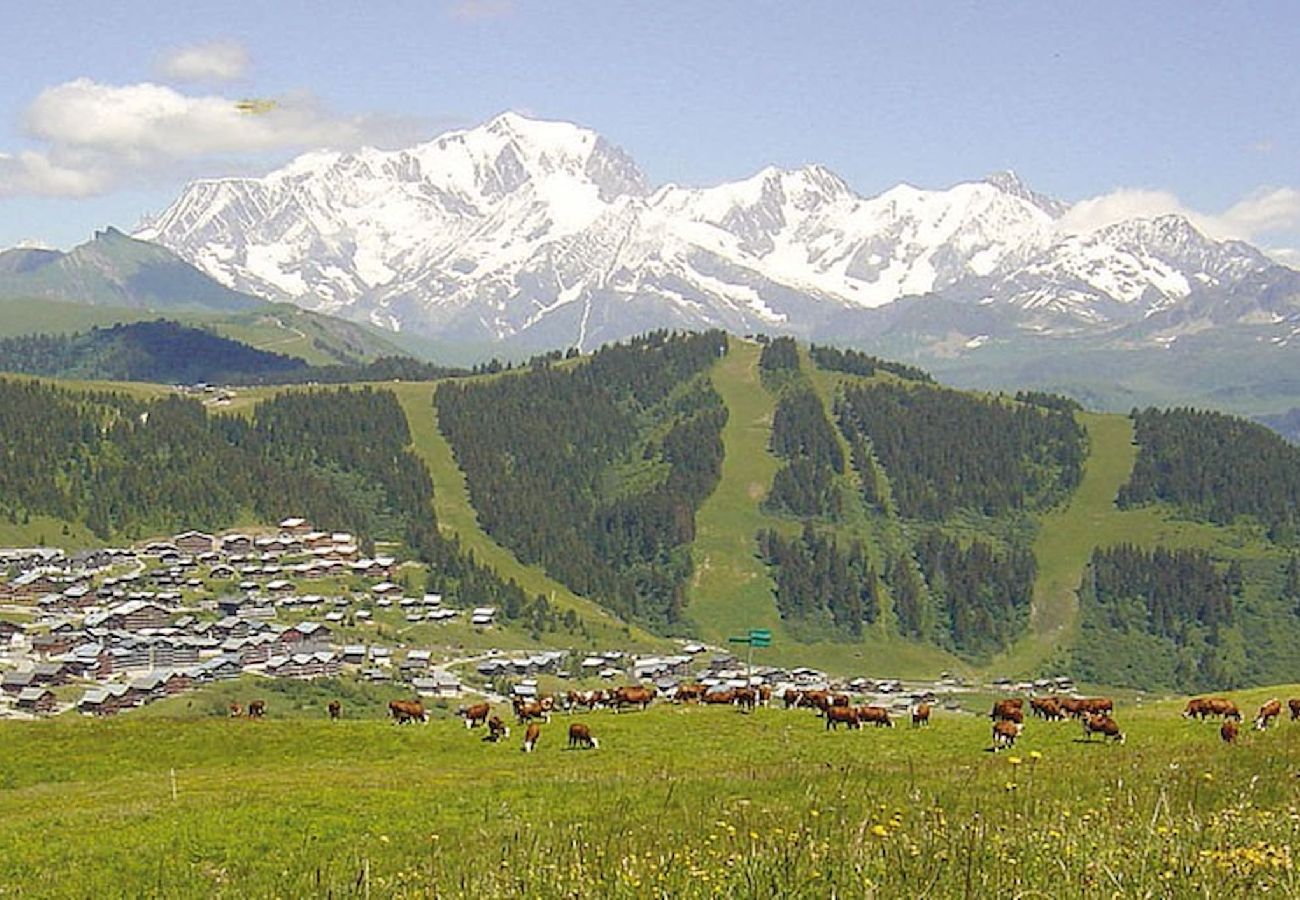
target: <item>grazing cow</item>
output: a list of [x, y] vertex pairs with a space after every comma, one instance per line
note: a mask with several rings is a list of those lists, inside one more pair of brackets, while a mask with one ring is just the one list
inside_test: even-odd
[[1082, 710], [1085, 715], [1113, 715], [1114, 705], [1112, 698], [1098, 698], [1084, 698], [1080, 701]]
[[532, 752], [540, 735], [540, 726], [535, 722], [529, 724], [526, 730], [522, 748], [523, 752]]
[[1237, 705], [1233, 701], [1219, 697], [1200, 697], [1189, 700], [1183, 713], [1183, 717], [1201, 720], [1209, 717], [1221, 716], [1225, 719], [1233, 719], [1240, 721], [1242, 717]]
[[792, 709], [804, 703], [805, 697], [805, 692], [797, 689], [787, 689], [783, 694], [782, 699], [785, 709]]
[[242, 706], [236, 702], [231, 702], [228, 707], [228, 713], [229, 717], [236, 718], [242, 716], [243, 712]]
[[911, 713], [911, 717], [912, 727], [928, 726], [930, 722], [931, 708], [930, 704], [926, 703], [920, 703], [912, 708]]
[[1230, 744], [1236, 743], [1238, 736], [1238, 725], [1235, 721], [1229, 720], [1225, 720], [1221, 726], [1220, 731], [1220, 735], [1223, 742]]
[[265, 715], [266, 705], [265, 700], [259, 699], [255, 699], [248, 704], [247, 711], [248, 718], [261, 718]]
[[811, 690], [803, 692], [797, 705], [812, 708], [820, 715], [831, 706], [831, 695], [829, 691], [823, 690]]
[[673, 698], [674, 702], [680, 703], [695, 702], [699, 702], [704, 696], [707, 690], [704, 685], [697, 683], [692, 683], [679, 686]]
[[1124, 743], [1125, 737], [1113, 718], [1104, 714], [1099, 713], [1090, 715], [1083, 719], [1083, 727], [1085, 738], [1089, 741], [1094, 733], [1098, 733], [1119, 743]]
[[569, 749], [580, 748], [598, 749], [597, 739], [592, 735], [588, 726], [582, 723], [572, 723], [569, 728], [568, 737], [568, 745]]
[[487, 730], [482, 740], [489, 742], [496, 743], [503, 739], [508, 738], [509, 734], [509, 728], [499, 716], [492, 715], [487, 721]]
[[341, 702], [336, 699], [330, 701], [327, 705], [328, 716], [331, 721], [337, 721], [341, 716]]
[[995, 721], [1006, 721], [1023, 724], [1023, 704], [1019, 698], [1009, 698], [995, 701], [989, 717]]
[[859, 711], [851, 707], [829, 707], [826, 712], [825, 717], [827, 730], [834, 730], [841, 724], [845, 724], [851, 730], [856, 730], [860, 728], [860, 722]]
[[1065, 713], [1061, 708], [1060, 698], [1052, 696], [1053, 697], [1039, 698], [1031, 700], [1031, 707], [1033, 714], [1042, 718], [1047, 721], [1062, 721], [1065, 717]]
[[849, 695], [844, 693], [834, 693], [829, 698], [829, 704], [828, 708], [833, 707], [847, 707], [851, 706], [851, 699]]
[[1282, 707], [1280, 699], [1274, 698], [1265, 703], [1260, 709], [1254, 722], [1256, 730], [1265, 730], [1281, 713]]
[[1050, 721], [1060, 720], [1063, 716], [1060, 705], [1060, 698], [1053, 696], [1030, 698], [1031, 715]]
[[857, 709], [859, 720], [863, 723], [870, 723], [877, 727], [893, 727], [893, 722], [886, 708], [878, 706], [864, 706]]
[[459, 707], [456, 714], [463, 718], [467, 729], [486, 723], [491, 711], [490, 703], [485, 702]]
[[624, 706], [640, 706], [643, 711], [648, 707], [655, 697], [656, 691], [653, 687], [638, 686], [626, 686], [615, 689], [613, 697], [613, 707], [616, 713]]
[[757, 704], [758, 696], [756, 691], [751, 688], [739, 688], [734, 693], [734, 703], [744, 711], [753, 711]]
[[735, 703], [736, 693], [733, 689], [706, 693], [703, 697], [702, 702], [709, 705], [730, 705]]
[[398, 725], [402, 725], [414, 721], [419, 721], [427, 724], [427, 713], [421, 701], [417, 700], [392, 700], [388, 706], [390, 714]]
[[765, 684], [758, 686], [758, 703], [765, 708], [770, 708], [773, 693], [770, 685]]
[[550, 711], [542, 701], [526, 701], [521, 698], [516, 698], [513, 702], [513, 708], [520, 725], [535, 719], [540, 719], [548, 723], [550, 722]]
[[1293, 698], [1288, 700], [1288, 707], [1290, 711], [1291, 721], [1295, 721], [1300, 718], [1300, 699]]
[[999, 750], [1012, 747], [1023, 729], [1023, 724], [1007, 720], [997, 720], [993, 723], [992, 730], [993, 749], [994, 753]]

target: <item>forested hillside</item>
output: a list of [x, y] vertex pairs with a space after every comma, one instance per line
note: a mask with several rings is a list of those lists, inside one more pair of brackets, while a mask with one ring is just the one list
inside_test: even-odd
[[456, 544], [438, 533], [433, 511], [433, 485], [425, 468], [409, 450], [410, 434], [405, 417], [391, 392], [366, 388], [282, 393], [256, 404], [249, 417], [207, 413], [200, 403], [174, 395], [146, 402], [120, 393], [72, 391], [36, 382], [0, 379], [0, 432], [7, 436], [0, 448], [0, 513], [14, 523], [36, 514], [82, 523], [103, 540], [128, 540], [190, 528], [219, 529], [245, 522], [274, 522], [291, 515], [304, 516], [321, 528], [352, 531], [367, 548], [378, 538], [404, 542], [415, 556], [430, 563], [430, 588], [475, 603], [499, 606], [505, 619], [525, 618], [536, 631], [558, 627], [545, 598], [531, 598], [461, 552]]
[[694, 539], [694, 512], [716, 484], [722, 456], [720, 434], [727, 412], [703, 375], [727, 346], [720, 331], [686, 336], [657, 332], [627, 343], [608, 346], [577, 365], [560, 366], [538, 358], [530, 369], [480, 382], [444, 382], [436, 394], [439, 421], [466, 476], [473, 502], [484, 529], [526, 563], [537, 563], [574, 590], [598, 600], [623, 617], [664, 628], [680, 625], [684, 610], [684, 584], [690, 573], [689, 543]]
[[1183, 518], [1230, 531], [1234, 539], [1214, 552], [1157, 545], [1143, 548], [1125, 544], [1104, 546], [1095, 551], [1079, 587], [1084, 629], [1074, 655], [1079, 669], [1092, 678], [1116, 683], [1191, 691], [1281, 680], [1292, 673], [1295, 643], [1300, 640], [1300, 562], [1297, 557], [1297, 503], [1300, 499], [1300, 450], [1258, 424], [1217, 413], [1185, 409], [1133, 411], [1138, 454], [1129, 480], [1116, 500], [1123, 509], [1170, 508]]
[[867, 630], [936, 645], [977, 661], [1009, 646], [1025, 630], [1035, 576], [1031, 515], [1068, 496], [1080, 477], [1085, 442], [1068, 401], [1054, 402], [1042, 396], [990, 400], [936, 387], [925, 372], [853, 352], [813, 346], [807, 356], [817, 369], [838, 374], [825, 398], [818, 392], [793, 339], [777, 338], [764, 345], [760, 361], [766, 387], [777, 396], [769, 449], [784, 460], [763, 506], [772, 514], [800, 521], [802, 534], [792, 540], [769, 528], [758, 534], [759, 555], [770, 568], [778, 609], [797, 633], [857, 641]]
[[[846, 351], [801, 347], [787, 337], [745, 347], [746, 366], [731, 366], [724, 335], [656, 333], [582, 357], [553, 352], [522, 366], [495, 364], [404, 390], [405, 402], [435, 412], [446, 467], [464, 474], [464, 501], [486, 541], [623, 619], [668, 634], [726, 634], [739, 623], [725, 611], [742, 580], [746, 622], [780, 626], [782, 641], [852, 658], [858, 647], [917, 654], [912, 659], [993, 664], [1048, 634], [1026, 671], [1050, 671], [1135, 687], [1197, 690], [1284, 679], [1300, 636], [1299, 450], [1259, 426], [1217, 414], [1183, 410], [1134, 412], [1132, 422], [1082, 413], [1073, 401], [1040, 392], [987, 396], [943, 389], [922, 372]], [[77, 390], [0, 377], [0, 516], [11, 522], [62, 520], [111, 541], [305, 515], [321, 526], [401, 543], [431, 567], [429, 588], [491, 606], [537, 633], [582, 629], [469, 555], [434, 521], [430, 475], [414, 453], [406, 415], [391, 391], [367, 387], [268, 392], [241, 415], [215, 413], [184, 397]], [[361, 372], [406, 380], [436, 373], [401, 360], [380, 360]], [[710, 500], [708, 550], [698, 553], [696, 515]], [[1106, 470], [1101, 489], [1079, 490], [1085, 465]], [[1104, 434], [1105, 459], [1089, 456], [1091, 433]], [[1073, 502], [1085, 492], [1092, 498], [1075, 518]], [[744, 407], [743, 429], [726, 425]], [[1051, 633], [1039, 627], [1049, 601]], [[763, 396], [746, 407], [739, 390]]]
[[112, 325], [82, 333], [35, 334], [0, 338], [0, 371], [47, 377], [93, 380], [150, 382], [168, 384], [296, 384], [431, 379], [456, 375], [459, 371], [406, 357], [389, 356], [363, 362], [310, 365], [300, 358], [262, 350], [204, 330], [165, 320]]

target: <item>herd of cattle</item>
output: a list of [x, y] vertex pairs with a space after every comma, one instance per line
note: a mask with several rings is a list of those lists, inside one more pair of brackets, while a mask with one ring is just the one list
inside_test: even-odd
[[[516, 723], [526, 727], [522, 749], [532, 753], [541, 737], [540, 723], [549, 723], [554, 710], [569, 712], [647, 708], [660, 696], [654, 686], [632, 685], [609, 690], [571, 691], [559, 696], [544, 695], [534, 699], [516, 698], [511, 702]], [[778, 698], [786, 709], [810, 709], [824, 719], [826, 730], [858, 730], [864, 725], [891, 728], [895, 725], [887, 707], [870, 705], [854, 706], [850, 695], [837, 691], [788, 689]], [[1081, 723], [1086, 740], [1097, 734], [1121, 744], [1126, 738], [1115, 719], [1113, 700], [1103, 697], [1046, 696], [1028, 698], [1030, 715], [1052, 723], [1071, 719]], [[680, 685], [668, 698], [676, 704], [733, 705], [744, 711], [771, 706], [775, 694], [767, 685], [710, 692], [702, 684]], [[1196, 697], [1187, 702], [1182, 717], [1199, 720], [1222, 718], [1220, 736], [1225, 743], [1236, 743], [1242, 715], [1236, 703], [1223, 697]], [[992, 751], [1012, 747], [1025, 726], [1024, 699], [1011, 697], [995, 701], [989, 715], [992, 722]], [[509, 737], [510, 728], [487, 701], [458, 708], [457, 713], [468, 729], [484, 726], [484, 741], [496, 743]], [[395, 723], [427, 722], [430, 714], [421, 700], [392, 700], [387, 707]], [[600, 745], [587, 724], [574, 722], [568, 729], [568, 747], [594, 749]], [[1283, 703], [1275, 697], [1261, 706], [1254, 720], [1255, 729], [1263, 731], [1281, 716]], [[255, 698], [245, 708], [234, 702], [228, 707], [231, 717], [263, 718], [267, 702]], [[912, 728], [930, 725], [931, 705], [921, 701], [907, 708]], [[339, 720], [343, 708], [337, 698], [326, 705], [330, 720]], [[1300, 720], [1300, 697], [1287, 700], [1291, 721]]]

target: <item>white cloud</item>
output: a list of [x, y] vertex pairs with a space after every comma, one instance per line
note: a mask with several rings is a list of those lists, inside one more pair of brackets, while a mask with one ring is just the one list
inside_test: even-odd
[[241, 78], [247, 70], [249, 59], [247, 51], [236, 41], [220, 40], [180, 48], [166, 55], [159, 63], [159, 72], [168, 79], [182, 81], [231, 81]]
[[[1066, 234], [1086, 233], [1131, 218], [1149, 218], [1169, 214], [1183, 215], [1206, 235], [1218, 240], [1241, 240], [1256, 243], [1265, 235], [1300, 231], [1300, 189], [1284, 187], [1257, 190], [1218, 214], [1191, 209], [1172, 193], [1164, 191], [1125, 188], [1075, 203], [1059, 221], [1058, 228]], [[1293, 264], [1297, 260], [1285, 249], [1265, 251], [1276, 258]]]
[[395, 131], [410, 131], [410, 124], [363, 117], [341, 117], [328, 113], [310, 96], [289, 97], [253, 110], [236, 99], [215, 95], [191, 96], [159, 84], [107, 85], [83, 78], [45, 89], [26, 110], [26, 130], [42, 147], [16, 154], [0, 154], [0, 195], [31, 193], [64, 196], [84, 196], [105, 192], [125, 182], [167, 179], [191, 168], [196, 162], [303, 149], [353, 147]]

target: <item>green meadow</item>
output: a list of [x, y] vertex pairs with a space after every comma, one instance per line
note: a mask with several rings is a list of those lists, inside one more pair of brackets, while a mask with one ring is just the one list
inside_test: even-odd
[[[1285, 723], [1224, 746], [1215, 723], [1183, 721], [1178, 700], [1118, 707], [1126, 743], [1085, 742], [1076, 724], [1031, 721], [1013, 750], [992, 754], [986, 717], [938, 710], [930, 727], [830, 732], [808, 711], [656, 706], [645, 712], [580, 714], [601, 744], [597, 750], [566, 750], [567, 715], [543, 726], [537, 752], [522, 754], [518, 725], [502, 744], [489, 744], [444, 713], [428, 725], [397, 726], [380, 719], [377, 701], [349, 694], [342, 722], [326, 722], [321, 694], [300, 704], [272, 695], [266, 720], [228, 719], [215, 707], [178, 718], [133, 715], [101, 721], [70, 717], [0, 726], [0, 895], [27, 897], [706, 897], [1215, 897], [1296, 896], [1300, 886], [1292, 849], [1300, 835], [1300, 724]], [[1251, 711], [1269, 691], [1234, 694]]]

